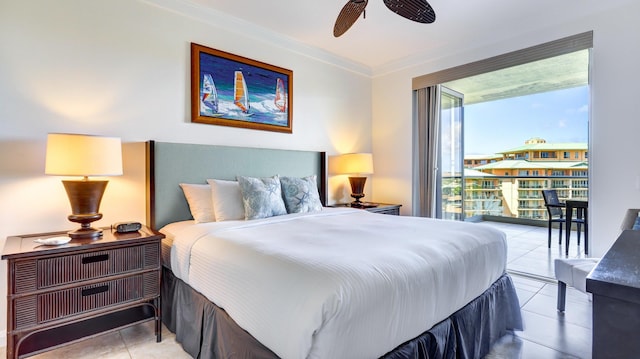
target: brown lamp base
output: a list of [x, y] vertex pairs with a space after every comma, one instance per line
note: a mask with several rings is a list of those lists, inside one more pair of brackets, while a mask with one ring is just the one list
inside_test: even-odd
[[81, 228], [67, 233], [72, 239], [99, 239], [102, 235], [102, 230], [93, 228], [89, 224], [102, 218], [102, 214], [98, 212], [101, 200], [105, 190], [108, 181], [93, 181], [83, 180], [81, 181], [62, 181], [68, 196], [72, 210], [72, 214], [68, 216], [69, 221], [81, 224]]
[[101, 229], [97, 229], [90, 227], [88, 228], [80, 228], [76, 230], [68, 232], [69, 237], [73, 239], [98, 239], [103, 236], [103, 232]]
[[360, 200], [362, 198], [366, 195], [363, 193], [365, 184], [367, 177], [349, 177], [349, 181], [352, 189], [351, 197], [355, 199], [350, 206], [355, 207], [360, 207], [362, 203]]

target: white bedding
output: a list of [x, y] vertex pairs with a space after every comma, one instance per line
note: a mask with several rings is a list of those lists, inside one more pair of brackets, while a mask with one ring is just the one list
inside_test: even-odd
[[237, 324], [282, 358], [375, 358], [383, 355], [402, 343], [417, 336], [449, 316], [481, 294], [505, 272], [507, 248], [504, 233], [484, 225], [422, 218], [381, 215], [360, 210], [327, 208], [320, 212], [288, 215], [249, 221], [212, 222], [196, 224], [192, 221], [170, 224], [161, 230], [173, 238], [171, 261], [174, 274], [227, 312]]

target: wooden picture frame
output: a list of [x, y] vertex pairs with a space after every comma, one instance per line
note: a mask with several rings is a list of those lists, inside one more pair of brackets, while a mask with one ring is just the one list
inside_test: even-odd
[[191, 122], [280, 132], [292, 133], [292, 86], [293, 74], [290, 70], [196, 44], [191, 42]]

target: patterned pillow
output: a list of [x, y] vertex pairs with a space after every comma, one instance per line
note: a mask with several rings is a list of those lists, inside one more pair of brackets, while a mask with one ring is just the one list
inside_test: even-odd
[[239, 184], [245, 211], [245, 220], [256, 219], [287, 214], [284, 202], [282, 198], [280, 181], [277, 175], [273, 177], [263, 178], [246, 177], [238, 176], [237, 179]]
[[634, 224], [632, 228], [632, 230], [640, 230], [640, 217], [637, 217], [635, 220]]
[[322, 205], [318, 191], [316, 179], [316, 175], [312, 175], [304, 178], [290, 177], [282, 177], [280, 178], [285, 205], [288, 213], [298, 213], [313, 212], [322, 210]]

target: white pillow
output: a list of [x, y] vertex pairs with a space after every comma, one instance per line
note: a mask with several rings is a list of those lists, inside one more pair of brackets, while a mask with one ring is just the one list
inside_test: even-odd
[[207, 184], [193, 184], [181, 183], [179, 184], [182, 189], [188, 204], [192, 216], [196, 223], [215, 222], [215, 217], [213, 209], [212, 194], [211, 186]]
[[214, 215], [217, 221], [240, 220], [245, 220], [245, 215], [244, 206], [242, 200], [239, 183], [235, 181], [220, 180], [214, 179], [208, 179], [207, 181], [211, 187], [211, 192]]

